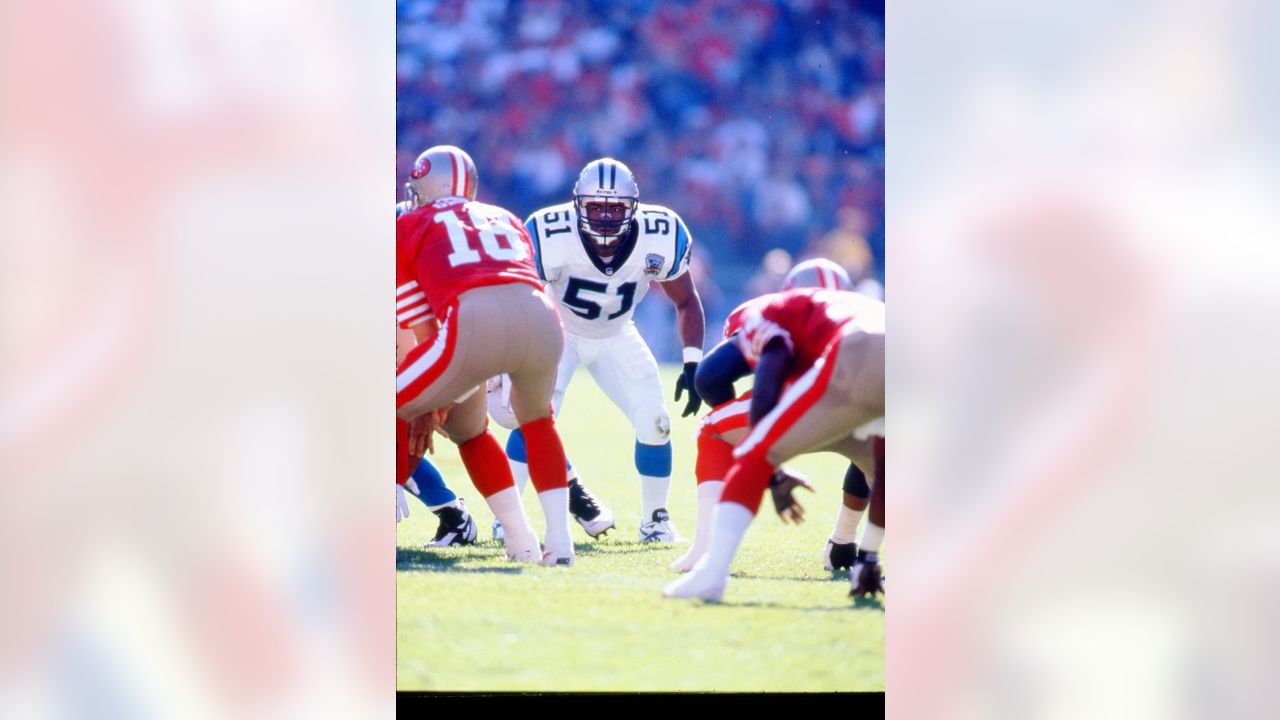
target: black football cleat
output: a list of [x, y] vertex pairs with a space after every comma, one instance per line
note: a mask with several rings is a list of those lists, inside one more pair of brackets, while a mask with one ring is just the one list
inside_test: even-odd
[[580, 481], [575, 479], [569, 482], [569, 511], [573, 517], [592, 538], [603, 536], [609, 530], [615, 527], [615, 520], [613, 512], [608, 508], [600, 504], [596, 498], [582, 485]]
[[474, 519], [466, 510], [463, 501], [459, 498], [457, 507], [449, 506], [434, 511], [440, 522], [433, 541], [427, 544], [428, 547], [443, 547], [468, 545], [475, 542], [478, 532]]

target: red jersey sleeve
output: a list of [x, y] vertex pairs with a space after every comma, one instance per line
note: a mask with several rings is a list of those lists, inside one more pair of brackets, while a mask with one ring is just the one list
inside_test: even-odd
[[765, 347], [774, 339], [782, 339], [789, 352], [794, 352], [795, 346], [790, 333], [781, 325], [774, 321], [766, 308], [754, 307], [749, 308], [742, 317], [740, 330], [736, 336], [735, 342], [747, 362], [754, 367]]
[[431, 319], [435, 316], [423, 290], [419, 285], [413, 274], [405, 268], [401, 260], [397, 257], [397, 275], [396, 302], [397, 322], [400, 327], [407, 329]]

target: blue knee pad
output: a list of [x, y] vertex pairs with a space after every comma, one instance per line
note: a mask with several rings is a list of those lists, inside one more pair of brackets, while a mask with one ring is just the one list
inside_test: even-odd
[[863, 471], [854, 464], [850, 463], [849, 468], [846, 474], [843, 486], [843, 491], [859, 498], [866, 499], [870, 497], [870, 489]]
[[636, 441], [635, 446], [635, 466], [640, 475], [656, 477], [663, 477], [670, 476], [672, 471], [672, 447], [670, 442], [659, 445], [648, 445]]
[[510, 460], [518, 462], [527, 463], [527, 450], [522, 432], [518, 428], [510, 433], [507, 441], [505, 450], [507, 455]]
[[446, 486], [443, 476], [439, 471], [428, 459], [424, 457], [413, 472], [412, 477], [419, 490], [419, 499], [428, 506], [437, 506], [446, 504], [456, 499], [456, 495]]

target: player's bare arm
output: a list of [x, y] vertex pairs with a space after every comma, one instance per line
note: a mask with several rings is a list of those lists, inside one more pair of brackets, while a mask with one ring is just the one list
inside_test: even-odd
[[686, 272], [676, 279], [660, 284], [661, 288], [674, 304], [676, 311], [678, 332], [684, 347], [702, 348], [705, 330], [705, 318], [702, 303], [690, 274]]
[[696, 413], [702, 401], [695, 388], [694, 382], [698, 364], [702, 358], [702, 346], [705, 330], [705, 319], [703, 307], [690, 273], [685, 273], [675, 279], [660, 284], [663, 291], [672, 301], [676, 309], [678, 331], [684, 348], [683, 358], [684, 368], [682, 375], [677, 382], [675, 398], [678, 402], [683, 392], [687, 390], [689, 397], [682, 416], [688, 416]]
[[753, 427], [778, 404], [792, 359], [792, 353], [783, 338], [774, 338], [767, 343], [757, 362], [750, 411], [750, 423]]
[[704, 358], [698, 367], [695, 377], [695, 386], [700, 396], [711, 406], [715, 407], [732, 400], [735, 396], [734, 382], [751, 374], [751, 369], [744, 359], [740, 350], [732, 340], [726, 339], [717, 344]]

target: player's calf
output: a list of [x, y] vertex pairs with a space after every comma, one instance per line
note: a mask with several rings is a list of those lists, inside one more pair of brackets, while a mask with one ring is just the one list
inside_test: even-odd
[[546, 518], [546, 534], [544, 539], [547, 555], [542, 560], [543, 564], [571, 565], [574, 552], [568, 524], [569, 492], [566, 477], [566, 461], [562, 443], [552, 417], [548, 416], [523, 424], [520, 429], [525, 439], [531, 480], [536, 490]]

